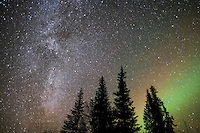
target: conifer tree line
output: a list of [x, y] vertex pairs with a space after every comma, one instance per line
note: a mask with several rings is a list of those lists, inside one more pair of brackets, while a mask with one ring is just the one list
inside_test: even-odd
[[[81, 88], [77, 96], [78, 97], [75, 103], [74, 107], [71, 111], [71, 114], [67, 114], [67, 118], [64, 122], [61, 133], [135, 133], [140, 132], [141, 126], [137, 122], [138, 117], [135, 112], [135, 107], [133, 107], [133, 102], [129, 94], [130, 90], [127, 88], [125, 78], [126, 80], [126, 71], [125, 73], [122, 66], [117, 79], [118, 83], [118, 88], [114, 95], [115, 95], [114, 102], [114, 107], [111, 107], [111, 103], [109, 98], [105, 81], [103, 75], [100, 79], [99, 83], [99, 87], [96, 92], [95, 98], [91, 99], [88, 112], [85, 112], [86, 105], [84, 105], [83, 96], [83, 89]], [[175, 133], [174, 128], [175, 126], [173, 117], [169, 115], [169, 113], [160, 98], [158, 98], [156, 89], [151, 85], [150, 92], [147, 88], [147, 96], [146, 105], [145, 105], [143, 118], [144, 122], [144, 128], [147, 133]]]

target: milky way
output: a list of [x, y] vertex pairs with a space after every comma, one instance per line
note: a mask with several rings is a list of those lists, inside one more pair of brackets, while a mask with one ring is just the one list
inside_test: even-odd
[[20, 1], [4, 0], [0, 2], [0, 70], [1, 74], [0, 87], [0, 131], [9, 132], [41, 132], [52, 129], [56, 131], [60, 130], [66, 117], [66, 115], [73, 106], [77, 92], [82, 86], [84, 93], [84, 99], [88, 101], [93, 98], [98, 85], [99, 78], [104, 75], [111, 102], [115, 96], [111, 93], [116, 92], [117, 86], [116, 78], [122, 64], [127, 74], [127, 81], [128, 87], [136, 109], [136, 114], [139, 115], [139, 123], [143, 124], [142, 118], [145, 100], [146, 91], [152, 84], [158, 91], [158, 95], [163, 101], [170, 113], [175, 118], [176, 132], [199, 132], [200, 89], [200, 56], [199, 52], [200, 46], [199, 42], [200, 40], [200, 2], [196, 0], [191, 1], [187, 0], [184, 1], [172, 0], [167, 1], [163, 0], [158, 1], [134, 0], [127, 1], [111, 0], [52, 0]]

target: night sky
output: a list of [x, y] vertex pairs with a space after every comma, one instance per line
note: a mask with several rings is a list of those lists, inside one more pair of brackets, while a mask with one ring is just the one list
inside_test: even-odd
[[162, 99], [170, 114], [174, 116], [177, 132], [185, 132], [196, 133], [200, 132], [200, 67], [200, 0], [91, 0], [32, 0], [28, 1], [22, 0], [0, 0], [0, 132], [40, 132], [51, 129], [56, 130], [60, 130], [63, 126], [66, 115], [74, 105], [77, 93], [82, 86], [85, 101], [88, 101], [95, 96], [99, 80], [102, 75], [104, 76], [111, 102], [114, 98], [113, 92], [117, 92], [117, 77], [122, 64], [127, 73], [126, 77], [127, 87], [131, 90], [130, 95], [134, 103], [139, 124], [143, 124], [143, 114], [146, 97], [146, 90], [153, 85], [158, 91], [158, 96]]

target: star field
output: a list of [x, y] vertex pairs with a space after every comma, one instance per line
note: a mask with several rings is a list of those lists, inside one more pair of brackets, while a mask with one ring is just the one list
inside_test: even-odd
[[176, 127], [176, 132], [188, 132], [195, 133], [199, 132], [200, 88], [200, 43], [200, 2], [197, 0], [168, 0], [170, 1], [160, 0], [147, 1], [145, 0], [82, 0], [39, 0], [22, 1], [1, 0], [0, 5], [0, 94], [0, 131], [9, 132], [41, 132], [51, 129], [58, 132], [62, 126], [67, 114], [73, 106], [78, 91], [82, 86], [85, 102], [93, 98], [97, 89], [99, 78], [104, 75], [111, 102], [114, 98], [113, 92], [117, 90], [117, 74], [123, 64], [127, 73], [127, 87], [131, 90], [130, 93], [136, 108], [139, 124], [143, 124], [143, 113], [146, 96], [146, 91], [152, 84], [158, 91], [158, 96], [162, 99], [170, 114], [174, 116]]

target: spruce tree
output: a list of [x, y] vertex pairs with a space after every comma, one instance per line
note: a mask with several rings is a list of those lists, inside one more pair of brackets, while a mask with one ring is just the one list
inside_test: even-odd
[[67, 115], [68, 120], [65, 120], [64, 123], [65, 123], [63, 127], [63, 131], [62, 129], [61, 133], [85, 133], [87, 131], [86, 124], [84, 117], [84, 109], [83, 111], [84, 106], [83, 97], [83, 92], [81, 87], [79, 94], [78, 92], [78, 100], [75, 101], [75, 106], [71, 111], [71, 115]]
[[144, 117], [143, 117], [145, 128], [146, 129], [148, 133], [174, 133], [173, 129], [174, 129], [173, 117], [171, 116], [169, 116], [169, 112], [167, 112], [165, 107], [162, 101], [158, 98], [156, 89], [152, 86], [151, 85], [150, 92], [147, 89], [147, 99], [144, 111]]
[[92, 108], [91, 115], [92, 119], [90, 123], [91, 123], [92, 131], [92, 132], [97, 133], [111, 133], [112, 131], [112, 113], [110, 104], [107, 92], [107, 90], [105, 82], [103, 76], [102, 76], [99, 83], [99, 87], [96, 93], [95, 100], [92, 101]]
[[148, 88], [147, 90], [147, 99], [146, 104], [144, 110], [144, 116], [143, 117], [145, 129], [146, 129], [148, 133], [152, 131], [153, 131], [153, 124], [152, 126], [153, 122], [153, 118], [151, 108], [150, 103], [152, 103], [152, 99], [150, 93], [148, 92]]
[[126, 72], [124, 72], [123, 67], [121, 67], [121, 71], [118, 75], [118, 91], [113, 95], [116, 95], [115, 101], [114, 103], [116, 107], [115, 112], [114, 110], [115, 116], [115, 132], [120, 133], [133, 133], [139, 131], [141, 127], [137, 123], [137, 117], [135, 113], [135, 107], [133, 107], [133, 102], [130, 97], [129, 94], [130, 90], [126, 87], [125, 76]]

